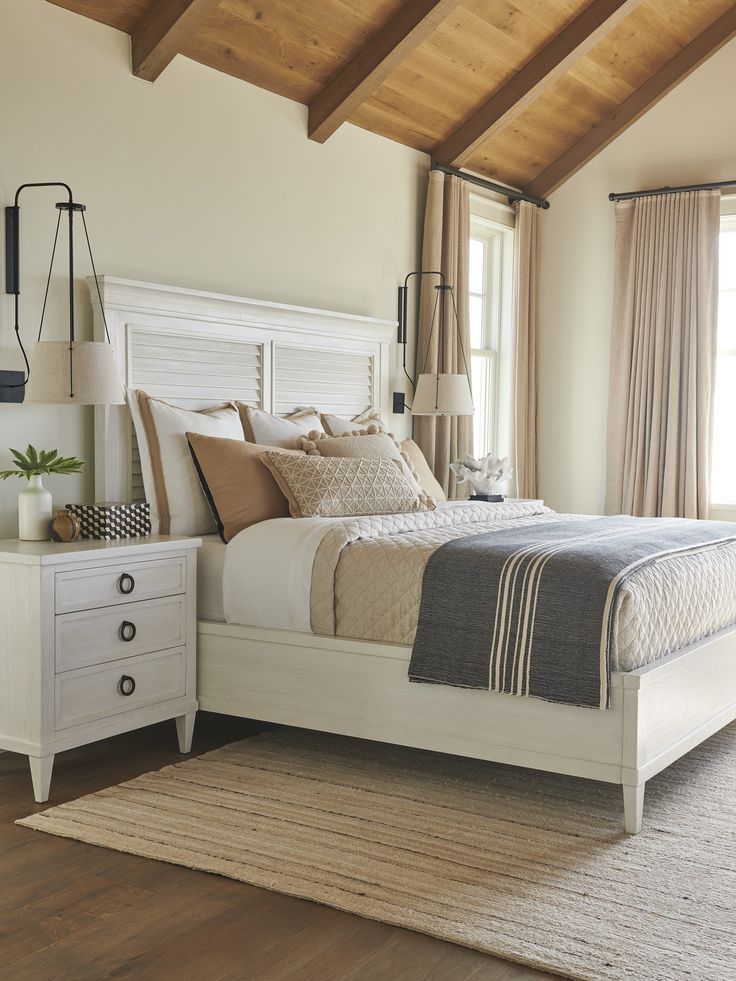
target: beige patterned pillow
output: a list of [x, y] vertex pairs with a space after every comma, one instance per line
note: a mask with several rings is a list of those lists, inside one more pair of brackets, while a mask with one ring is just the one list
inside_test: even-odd
[[360, 515], [395, 514], [427, 510], [428, 506], [410, 483], [394, 460], [358, 458], [324, 458], [320, 456], [298, 456], [269, 451], [259, 457], [263, 464], [268, 467], [289, 503], [290, 512], [293, 517], [342, 517]]
[[418, 493], [422, 493], [422, 487], [417, 474], [408, 455], [403, 450], [392, 434], [378, 430], [377, 426], [373, 425], [366, 429], [343, 435], [332, 437], [323, 432], [312, 431], [298, 441], [298, 447], [310, 455], [319, 455], [325, 457], [348, 457], [391, 460], [397, 461], [409, 481]]

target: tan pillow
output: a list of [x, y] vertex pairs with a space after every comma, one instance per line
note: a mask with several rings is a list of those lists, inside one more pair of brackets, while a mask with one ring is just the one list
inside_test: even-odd
[[246, 439], [251, 442], [279, 448], [296, 449], [299, 437], [310, 431], [323, 431], [318, 411], [313, 408], [301, 409], [286, 417], [281, 417], [245, 404], [241, 402], [237, 402]]
[[244, 435], [237, 408], [231, 403], [215, 408], [198, 411], [175, 406], [138, 390], [135, 394], [138, 411], [133, 415], [137, 431], [140, 422], [144, 439], [139, 439], [144, 487], [151, 507], [154, 527], [161, 534], [184, 535], [210, 534], [216, 529], [208, 503], [204, 495], [190, 453], [185, 433], [190, 432], [244, 441]]
[[365, 429], [370, 424], [374, 424], [381, 431], [387, 430], [387, 426], [380, 417], [380, 410], [371, 407], [349, 420], [333, 414], [321, 413], [320, 418], [324, 429], [327, 434], [333, 436], [339, 436], [352, 434], [357, 430]]
[[290, 455], [275, 451], [268, 451], [260, 459], [271, 472], [288, 500], [292, 517], [340, 517], [360, 515], [392, 514], [422, 511], [429, 509], [400, 468], [396, 460], [388, 459], [344, 458], [324, 458], [320, 456]]
[[320, 455], [324, 457], [351, 457], [371, 459], [382, 459], [398, 461], [405, 475], [418, 493], [422, 490], [419, 480], [412, 467], [408, 456], [402, 453], [400, 446], [391, 433], [380, 432], [375, 424], [371, 424], [367, 429], [356, 433], [335, 437], [331, 437], [324, 433], [312, 432], [298, 441], [298, 446], [310, 455]]
[[433, 473], [422, 451], [413, 439], [405, 439], [400, 445], [402, 453], [407, 457], [423, 491], [437, 502], [443, 502], [447, 500], [445, 492]]
[[[270, 447], [248, 442], [204, 436], [196, 433], [186, 433], [191, 453], [203, 490], [208, 501], [221, 538], [226, 544], [241, 530], [259, 522], [273, 518], [290, 516], [288, 502], [268, 469], [261, 464], [260, 458]], [[282, 450], [285, 455], [306, 456], [303, 452], [296, 450]]]

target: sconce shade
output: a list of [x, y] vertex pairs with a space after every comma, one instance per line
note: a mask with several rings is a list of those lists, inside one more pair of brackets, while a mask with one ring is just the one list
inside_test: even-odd
[[71, 341], [73, 373], [70, 373], [70, 341], [42, 341], [35, 344], [30, 360], [30, 377], [26, 387], [25, 402], [40, 403], [91, 405], [124, 404], [123, 387], [118, 373], [113, 350], [109, 343], [89, 341]]
[[412, 408], [413, 415], [473, 415], [474, 409], [470, 384], [466, 374], [442, 373], [440, 374], [422, 374], [418, 377]]

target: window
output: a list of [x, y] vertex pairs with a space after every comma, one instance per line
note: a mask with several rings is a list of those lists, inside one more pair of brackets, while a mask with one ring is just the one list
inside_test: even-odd
[[734, 441], [734, 432], [736, 428], [736, 214], [722, 216], [721, 222], [720, 251], [718, 334], [714, 412], [714, 426], [712, 451], [711, 500], [720, 504], [736, 505], [736, 447]]
[[512, 447], [513, 328], [513, 229], [510, 225], [514, 217], [511, 211], [484, 199], [473, 201], [469, 258], [469, 317], [471, 348], [471, 369], [474, 404], [474, 457], [480, 457], [491, 452], [500, 456], [510, 455]]

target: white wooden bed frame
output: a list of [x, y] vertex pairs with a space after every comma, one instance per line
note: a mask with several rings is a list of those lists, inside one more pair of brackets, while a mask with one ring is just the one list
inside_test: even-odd
[[[736, 718], [736, 628], [729, 628], [638, 671], [613, 674], [610, 710], [579, 708], [501, 694], [408, 683], [410, 648], [284, 631], [198, 621], [198, 701], [205, 710], [622, 784], [626, 831], [636, 833], [641, 829], [645, 781]], [[104, 277], [101, 282], [108, 325], [126, 384], [190, 407], [203, 407], [237, 397], [270, 411], [285, 412], [305, 403], [344, 415], [355, 414], [372, 403], [389, 412], [390, 343], [396, 325], [385, 321]], [[141, 500], [143, 492], [129, 413], [126, 406], [95, 409], [96, 493], [97, 500]], [[103, 329], [96, 293], [92, 290], [96, 336], [101, 338]]]

